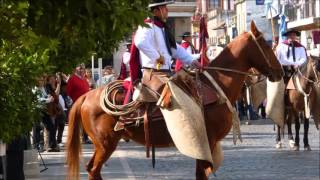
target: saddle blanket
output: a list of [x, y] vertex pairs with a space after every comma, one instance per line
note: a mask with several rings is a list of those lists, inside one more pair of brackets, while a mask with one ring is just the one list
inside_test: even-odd
[[213, 165], [212, 154], [209, 145], [203, 114], [202, 110], [195, 100], [189, 96], [180, 88], [176, 84], [169, 80], [168, 85], [172, 94], [171, 99], [171, 103], [170, 107], [166, 108], [160, 108], [163, 115], [169, 132], [177, 149], [183, 154], [192, 158], [197, 159], [205, 160], [209, 162]]

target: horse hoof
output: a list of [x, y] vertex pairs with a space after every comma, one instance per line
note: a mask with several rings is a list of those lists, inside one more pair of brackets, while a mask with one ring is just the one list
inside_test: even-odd
[[311, 147], [308, 145], [309, 146], [305, 146], [304, 149], [306, 151], [311, 151]]
[[294, 140], [289, 140], [289, 146], [290, 148], [294, 148], [295, 144]]
[[294, 146], [293, 149], [295, 151], [299, 151], [299, 146]]
[[281, 149], [282, 147], [282, 143], [280, 142], [278, 142], [275, 147], [277, 148], [275, 149]]
[[245, 124], [247, 125], [251, 125], [251, 121], [246, 121]]

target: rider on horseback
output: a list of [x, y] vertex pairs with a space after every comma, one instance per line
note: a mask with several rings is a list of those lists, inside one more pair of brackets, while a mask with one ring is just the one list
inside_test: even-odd
[[[174, 36], [170, 33], [170, 28], [166, 22], [168, 17], [168, 13], [167, 4], [171, 4], [175, 1], [155, 0], [149, 6], [150, 10], [151, 9], [153, 16], [152, 18], [146, 18], [145, 23], [149, 26], [145, 27], [140, 26], [137, 31], [134, 38], [134, 44], [131, 51], [132, 53], [130, 61], [130, 75], [134, 84], [139, 78], [145, 79], [147, 73], [150, 82], [156, 80], [151, 80], [151, 74], [153, 78], [157, 73], [164, 72], [167, 74], [171, 72], [171, 68], [172, 58], [177, 58], [181, 60], [184, 64], [191, 65], [197, 67], [201, 67], [201, 64], [197, 61], [201, 55], [195, 54], [192, 55], [189, 53], [182, 47], [176, 43]], [[143, 75], [140, 73], [142, 68]]]
[[289, 30], [282, 35], [286, 36], [287, 38], [288, 39], [280, 43], [276, 49], [276, 54], [278, 59], [280, 63], [283, 67], [285, 75], [284, 76], [284, 80], [285, 84], [287, 84], [291, 77], [296, 71], [296, 69], [307, 61], [307, 55], [305, 47], [302, 45], [297, 41], [297, 37], [301, 34], [299, 31], [293, 30]]

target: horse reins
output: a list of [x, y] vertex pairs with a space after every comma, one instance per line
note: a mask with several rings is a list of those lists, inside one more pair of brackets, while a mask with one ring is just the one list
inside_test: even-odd
[[304, 76], [300, 70], [300, 68], [298, 68], [298, 72], [301, 77], [311, 83], [315, 84], [319, 84], [320, 82], [319, 78], [317, 74], [314, 66], [312, 66], [313, 72], [315, 76], [316, 80], [317, 81], [314, 81]]
[[[255, 73], [245, 72], [233, 69], [228, 68], [216, 67], [203, 67], [204, 70], [214, 70], [223, 71], [232, 72], [248, 76], [257, 76], [261, 75], [259, 73]], [[247, 32], [249, 33], [256, 45], [261, 53], [263, 57], [266, 61], [269, 66], [271, 67], [271, 65], [270, 61], [266, 56], [263, 50], [259, 44], [257, 40], [258, 40], [262, 37], [264, 36], [261, 34], [257, 37], [255, 37], [251, 31]]]
[[255, 73], [245, 72], [233, 69], [218, 67], [203, 67], [204, 70], [214, 70], [223, 71], [232, 72], [244, 75], [251, 76], [258, 76], [261, 74]]
[[253, 31], [250, 31], [248, 32], [257, 46], [263, 57], [271, 68], [271, 63], [269, 59], [267, 57], [263, 50], [258, 42], [258, 40], [262, 37], [264, 36], [261, 34], [257, 37], [255, 37], [253, 33], [251, 32]]

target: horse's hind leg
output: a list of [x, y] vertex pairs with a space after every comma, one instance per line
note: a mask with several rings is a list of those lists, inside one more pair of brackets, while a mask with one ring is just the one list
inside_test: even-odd
[[94, 160], [96, 153], [96, 149], [95, 151], [89, 162], [87, 163], [86, 168], [86, 169], [88, 172], [92, 169]]
[[96, 150], [93, 157], [92, 158], [88, 164], [87, 168], [89, 175], [89, 180], [102, 180], [101, 173], [101, 168], [102, 168], [105, 161], [110, 158], [110, 157], [115, 150], [120, 139], [120, 135], [119, 137], [114, 137], [114, 139], [107, 138], [109, 139], [107, 140], [105, 140], [103, 146], [98, 145], [97, 147], [96, 145]]
[[303, 139], [304, 145], [304, 150], [310, 151], [311, 150], [310, 146], [308, 142], [308, 138], [309, 124], [309, 120], [308, 118], [304, 118], [304, 135]]

